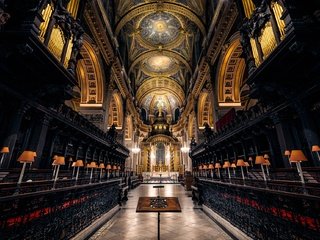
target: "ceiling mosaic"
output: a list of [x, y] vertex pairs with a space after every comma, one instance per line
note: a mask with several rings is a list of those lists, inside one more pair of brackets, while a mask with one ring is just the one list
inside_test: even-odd
[[115, 2], [117, 6], [116, 29], [116, 35], [121, 35], [121, 39], [125, 39], [128, 45], [127, 49], [128, 53], [128, 75], [133, 86], [139, 108], [144, 108], [151, 114], [155, 114], [159, 107], [169, 115], [173, 115], [173, 111], [177, 108], [181, 108], [185, 98], [187, 88], [186, 84], [190, 79], [192, 72], [192, 64], [193, 48], [196, 34], [205, 34], [204, 19], [204, 0], [165, 0], [161, 1], [155, 0], [119, 0]]

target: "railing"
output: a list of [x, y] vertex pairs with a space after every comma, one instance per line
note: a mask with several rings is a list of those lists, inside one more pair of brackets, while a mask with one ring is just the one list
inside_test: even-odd
[[72, 186], [54, 190], [45, 191], [39, 191], [34, 193], [20, 194], [4, 197], [0, 197], [0, 239], [31, 239], [35, 240], [40, 239], [66, 239], [70, 238], [90, 224], [97, 218], [110, 210], [118, 204], [119, 198], [119, 180], [115, 180], [106, 182]]
[[318, 239], [320, 232], [320, 197], [303, 194], [290, 193], [268, 189], [264, 189], [250, 186], [238, 185], [201, 179], [198, 185], [201, 201], [208, 207], [222, 216], [234, 225], [239, 228], [254, 239]]

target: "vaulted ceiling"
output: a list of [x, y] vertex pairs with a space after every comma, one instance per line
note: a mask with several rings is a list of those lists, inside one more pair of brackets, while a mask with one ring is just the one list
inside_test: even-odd
[[159, 107], [169, 115], [173, 114], [174, 110], [183, 106], [189, 85], [189, 81], [192, 74], [195, 63], [194, 54], [194, 44], [198, 39], [205, 34], [204, 19], [205, 14], [204, 5], [205, 0], [169, 0], [165, 1], [145, 0], [118, 0], [116, 3], [117, 12], [116, 19], [116, 34], [120, 42], [120, 47], [131, 83], [137, 102], [138, 108], [143, 108], [150, 114], [154, 114]]

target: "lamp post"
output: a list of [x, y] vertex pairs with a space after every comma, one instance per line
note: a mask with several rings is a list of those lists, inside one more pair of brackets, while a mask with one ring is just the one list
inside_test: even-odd
[[102, 176], [102, 171], [105, 167], [104, 163], [100, 163], [99, 165], [100, 171], [100, 175], [99, 182], [101, 182]]
[[210, 169], [210, 175], [212, 179], [213, 177], [213, 173], [214, 165], [211, 163], [210, 162], [208, 169]]
[[216, 163], [215, 166], [215, 167], [218, 171], [218, 176], [220, 180], [221, 178], [220, 172], [221, 164], [220, 163]]
[[248, 159], [249, 163], [250, 161], [250, 166], [253, 167], [253, 158], [250, 156]]
[[3, 147], [0, 152], [1, 153], [2, 153], [1, 159], [0, 162], [0, 168], [2, 168], [2, 165], [5, 155], [6, 154], [10, 152], [9, 149], [9, 147]]
[[290, 161], [296, 163], [297, 169], [301, 179], [302, 184], [303, 184], [304, 186], [305, 182], [302, 169], [300, 163], [303, 161], [307, 161], [307, 159], [304, 154], [301, 150], [292, 150], [291, 153], [290, 157]]
[[318, 157], [319, 162], [320, 160], [320, 154], [319, 156], [320, 147], [317, 145], [313, 145], [312, 148], [312, 152], [316, 152]]
[[227, 170], [229, 181], [231, 181], [231, 177], [229, 167], [230, 169], [230, 165], [231, 166], [229, 161], [226, 161], [223, 165], [222, 167], [225, 169], [227, 169]]
[[55, 189], [56, 182], [58, 178], [59, 170], [61, 165], [65, 165], [65, 157], [61, 156], [59, 156], [55, 159], [55, 163], [57, 167], [56, 173], [54, 177], [54, 180], [52, 189]]
[[93, 169], [94, 169], [98, 167], [96, 163], [97, 162], [92, 162], [86, 166], [88, 167], [86, 168], [91, 168], [90, 178], [89, 183], [90, 185], [92, 182], [93, 173]]
[[106, 168], [107, 170], [107, 180], [109, 180], [110, 174], [110, 170], [112, 169], [111, 164], [107, 164]]
[[22, 182], [22, 181], [24, 174], [26, 166], [27, 163], [31, 163], [34, 162], [34, 152], [32, 151], [24, 151], [19, 157], [17, 160], [18, 162], [23, 163], [23, 167], [22, 167], [20, 175], [17, 183], [17, 187], [19, 188]]
[[75, 167], [77, 167], [77, 171], [75, 180], [75, 184], [77, 184], [77, 182], [79, 174], [79, 168], [84, 166], [83, 160], [77, 160], [75, 164]]
[[236, 177], [236, 174], [235, 170], [237, 167], [235, 163], [232, 163], [230, 167], [234, 170], [233, 171], [234, 177]]

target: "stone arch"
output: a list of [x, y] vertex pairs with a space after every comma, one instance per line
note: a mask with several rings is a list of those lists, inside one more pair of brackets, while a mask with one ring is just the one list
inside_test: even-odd
[[109, 108], [108, 119], [108, 127], [110, 127], [113, 123], [117, 129], [121, 129], [123, 124], [123, 102], [121, 96], [121, 95], [118, 91], [114, 91], [112, 95]]
[[244, 76], [246, 66], [245, 61], [241, 56], [242, 52], [239, 31], [230, 38], [225, 51], [221, 56], [218, 67], [219, 70], [217, 74], [218, 100], [219, 106], [224, 106], [228, 107], [237, 106], [241, 106], [240, 91]]
[[77, 76], [79, 85], [81, 90], [80, 97], [80, 107], [98, 107], [102, 108], [103, 103], [104, 99], [103, 92], [104, 94], [104, 78], [101, 61], [94, 48], [91, 40], [88, 36], [84, 36], [84, 42], [83, 46], [80, 52], [83, 59], [79, 60], [77, 67]]

